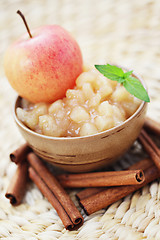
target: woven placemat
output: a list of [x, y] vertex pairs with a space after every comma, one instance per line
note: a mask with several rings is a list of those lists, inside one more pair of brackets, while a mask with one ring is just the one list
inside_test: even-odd
[[[158, 180], [146, 186], [140, 190], [113, 204], [109, 208], [101, 210], [90, 216], [86, 216], [81, 209], [85, 220], [84, 224], [79, 230], [72, 232], [65, 230], [61, 221], [56, 212], [50, 204], [42, 195], [34, 184], [30, 184], [22, 204], [17, 207], [12, 207], [4, 196], [6, 190], [11, 178], [15, 172], [16, 166], [9, 161], [9, 153], [23, 143], [24, 141], [15, 125], [12, 115], [12, 107], [16, 94], [9, 85], [4, 75], [2, 64], [2, 58], [7, 46], [26, 31], [21, 20], [16, 13], [18, 9], [22, 10], [26, 17], [31, 29], [46, 24], [58, 24], [63, 26], [73, 34], [79, 43], [83, 54], [84, 60], [93, 64], [103, 62], [112, 62], [133, 69], [138, 73], [143, 76], [148, 86], [151, 102], [148, 107], [148, 115], [159, 122], [160, 116], [160, 72], [159, 68], [160, 64], [160, 17], [159, 13], [160, 7], [160, 2], [157, 0], [136, 0], [132, 1], [124, 0], [55, 0], [29, 0], [25, 1], [17, 0], [0, 0], [0, 7], [1, 11], [0, 18], [0, 78], [1, 82], [0, 93], [0, 194], [0, 239], [15, 240], [56, 239], [106, 239], [117, 239], [121, 240], [130, 239], [160, 239], [160, 184]], [[136, 142], [133, 147], [114, 166], [115, 171], [127, 167], [134, 162], [142, 158], [144, 154], [140, 146]], [[77, 206], [78, 205], [75, 199], [75, 191], [71, 191], [70, 194]]]

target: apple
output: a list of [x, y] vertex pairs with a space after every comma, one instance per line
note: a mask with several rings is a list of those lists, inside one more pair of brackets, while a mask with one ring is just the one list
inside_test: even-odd
[[5, 73], [11, 85], [17, 92], [20, 96], [34, 103], [41, 102], [46, 102], [50, 103], [65, 96], [66, 90], [74, 87], [76, 79], [82, 71], [82, 56], [80, 48], [75, 39], [64, 29], [60, 26], [56, 25], [46, 25], [32, 31], [32, 36], [24, 17], [20, 11], [18, 11], [22, 18], [27, 28], [28, 34], [23, 35], [22, 37], [10, 46], [6, 52], [4, 59], [4, 67]]

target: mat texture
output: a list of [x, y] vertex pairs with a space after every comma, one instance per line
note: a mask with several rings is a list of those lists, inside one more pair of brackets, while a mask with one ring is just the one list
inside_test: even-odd
[[[147, 84], [151, 102], [148, 107], [148, 115], [159, 122], [160, 116], [160, 9], [160, 0], [136, 0], [132, 1], [124, 0], [41, 0], [29, 0], [25, 1], [17, 0], [0, 0], [0, 78], [1, 82], [0, 93], [0, 186], [0, 239], [14, 240], [59, 239], [97, 239], [104, 240], [108, 239], [117, 240], [160, 239], [160, 184], [159, 180], [154, 182], [140, 190], [113, 204], [108, 208], [95, 213], [88, 217], [82, 212], [85, 220], [84, 224], [79, 230], [72, 232], [65, 230], [62, 223], [54, 209], [42, 195], [34, 184], [30, 184], [22, 204], [17, 207], [12, 207], [4, 196], [7, 187], [17, 167], [9, 161], [9, 153], [23, 143], [24, 141], [15, 125], [12, 115], [12, 106], [15, 100], [16, 94], [5, 78], [2, 64], [3, 57], [6, 47], [26, 31], [22, 21], [16, 13], [18, 9], [22, 10], [26, 17], [29, 25], [31, 29], [47, 24], [59, 24], [71, 32], [75, 37], [79, 43], [83, 53], [84, 61], [92, 64], [106, 62], [118, 64], [133, 69], [138, 73], [143, 76]], [[144, 156], [142, 149], [136, 142], [131, 150], [123, 156], [119, 162], [113, 166], [115, 170], [123, 169]], [[74, 195], [76, 191], [71, 191], [70, 194], [77, 205]]]

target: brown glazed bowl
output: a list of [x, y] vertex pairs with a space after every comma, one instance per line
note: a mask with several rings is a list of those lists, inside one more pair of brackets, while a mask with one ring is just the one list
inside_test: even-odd
[[[113, 128], [93, 135], [81, 137], [74, 137], [70, 138], [64, 137], [54, 137], [42, 135], [35, 132], [31, 130], [22, 123], [17, 117], [16, 112], [16, 108], [21, 106], [21, 97], [18, 97], [15, 102], [14, 109], [14, 118], [19, 129], [22, 135], [37, 155], [43, 159], [56, 166], [68, 171], [73, 172], [85, 172], [93, 170], [110, 164], [127, 151], [136, 139], [137, 138], [144, 123], [147, 107], [147, 103], [142, 101], [139, 107], [135, 113], [120, 125]], [[142, 83], [144, 86], [144, 83], [140, 77], [134, 74]]]

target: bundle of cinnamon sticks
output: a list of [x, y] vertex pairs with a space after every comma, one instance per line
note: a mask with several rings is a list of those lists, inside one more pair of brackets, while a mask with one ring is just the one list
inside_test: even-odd
[[150, 182], [160, 177], [160, 150], [149, 136], [147, 132], [151, 132], [159, 136], [160, 134], [160, 124], [151, 119], [147, 118], [138, 139], [148, 154], [149, 158], [144, 159], [125, 170], [121, 171], [114, 171], [98, 172], [75, 174], [63, 174], [56, 176], [53, 175], [45, 165], [44, 162], [35, 155], [30, 147], [26, 144], [23, 145], [14, 152], [10, 154], [10, 159], [17, 164], [17, 170], [6, 193], [6, 197], [9, 198], [12, 205], [16, 205], [20, 204], [24, 196], [28, 180], [31, 179], [56, 210], [62, 221], [66, 229], [70, 230], [74, 230], [80, 227], [83, 223], [83, 218], [81, 214], [74, 204], [65, 190], [65, 188], [86, 188], [75, 195], [78, 200], [80, 205], [84, 210], [87, 215], [91, 214], [111, 204], [133, 192], [139, 189]]

